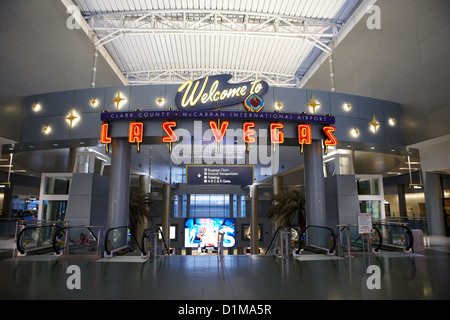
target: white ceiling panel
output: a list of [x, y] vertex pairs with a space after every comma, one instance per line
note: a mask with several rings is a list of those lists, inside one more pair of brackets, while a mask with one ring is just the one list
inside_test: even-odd
[[261, 76], [270, 79], [272, 85], [297, 85], [316, 57], [322, 53], [329, 54], [332, 50], [332, 43], [334, 38], [353, 12], [364, 1], [360, 0], [227, 0], [219, 1], [185, 0], [72, 0], [78, 7], [96, 37], [95, 43], [96, 47], [104, 47], [109, 53], [130, 84], [169, 82], [181, 82], [186, 77], [198, 77], [208, 72], [225, 72], [238, 74], [244, 76], [251, 74], [257, 77]]

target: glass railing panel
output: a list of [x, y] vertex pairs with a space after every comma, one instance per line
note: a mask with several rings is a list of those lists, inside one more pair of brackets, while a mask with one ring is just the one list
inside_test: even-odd
[[154, 226], [144, 230], [143, 235], [141, 241], [141, 251], [143, 255], [150, 254], [156, 256], [160, 251], [160, 254], [165, 254], [170, 255], [170, 252], [160, 227], [158, 226]]
[[19, 235], [18, 244], [17, 242], [19, 251], [24, 251], [20, 253], [27, 253], [38, 250], [46, 248], [52, 249], [53, 245], [53, 240], [55, 232], [60, 228], [55, 225], [48, 225], [46, 226], [29, 227], [22, 230]]
[[314, 247], [326, 250], [328, 251], [334, 249], [335, 236], [333, 231], [327, 228], [316, 226], [308, 226], [306, 232], [306, 236], [302, 239], [302, 243], [306, 241], [306, 246], [310, 247]]
[[377, 223], [375, 224], [382, 234], [383, 240], [383, 246], [387, 246], [393, 248], [399, 248], [407, 250], [411, 249], [411, 247], [413, 242], [412, 235], [411, 231], [407, 225], [403, 223], [397, 223], [392, 222], [388, 223]]
[[109, 255], [109, 253], [124, 247], [128, 246], [130, 238], [130, 232], [128, 226], [123, 226], [125, 227], [119, 227], [108, 230], [105, 241], [105, 250]]
[[[347, 252], [350, 245], [350, 252], [362, 252], [363, 250], [367, 250], [368, 239], [366, 235], [359, 234], [357, 225], [349, 225], [344, 227], [338, 226], [340, 231], [339, 238], [339, 243], [340, 251]], [[370, 244], [372, 249], [378, 251], [383, 240], [382, 235], [375, 227], [370, 237]]]
[[68, 251], [69, 254], [81, 254], [96, 253], [98, 242], [97, 238], [88, 227], [73, 227], [68, 229], [69, 234], [67, 239]]

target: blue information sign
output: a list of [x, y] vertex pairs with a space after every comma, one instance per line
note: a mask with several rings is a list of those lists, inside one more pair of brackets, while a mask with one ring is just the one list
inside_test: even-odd
[[253, 184], [253, 166], [247, 165], [186, 165], [186, 183], [190, 185], [249, 185]]

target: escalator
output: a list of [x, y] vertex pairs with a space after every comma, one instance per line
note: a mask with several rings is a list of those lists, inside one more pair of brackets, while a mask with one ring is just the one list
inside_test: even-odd
[[144, 230], [140, 242], [130, 230], [129, 226], [122, 226], [108, 229], [105, 236], [104, 253], [104, 257], [110, 257], [128, 255], [132, 255], [136, 256], [139, 255], [143, 258], [165, 254], [170, 255], [170, 252], [161, 230], [159, 227], [152, 227]]
[[84, 257], [100, 257], [102, 249], [101, 244], [101, 227], [87, 226], [74, 226], [70, 227], [65, 227], [61, 228], [55, 233], [53, 241], [53, 249], [57, 256], [58, 255]]
[[300, 255], [310, 254], [335, 255], [335, 247], [336, 237], [335, 233], [331, 228], [320, 226], [310, 225], [302, 232], [300, 232], [295, 228], [283, 226], [278, 227], [266, 251], [266, 255], [276, 255], [282, 257], [286, 257], [292, 254], [297, 256]]
[[388, 251], [398, 251], [408, 253], [412, 252], [414, 241], [413, 235], [411, 230], [406, 223], [392, 222], [374, 222], [374, 228], [379, 229], [382, 235], [383, 239], [382, 249]]
[[64, 222], [46, 222], [29, 225], [26, 225], [18, 234], [16, 240], [16, 245], [18, 253], [25, 256], [35, 255], [54, 254], [54, 250], [53, 241], [56, 235], [64, 226]]
[[339, 245], [338, 246], [338, 254], [343, 255], [351, 256], [352, 253], [356, 253], [360, 252], [371, 251], [376, 253], [380, 252], [383, 245], [383, 237], [381, 231], [377, 227], [373, 226], [372, 230], [372, 234], [359, 234], [358, 229], [358, 225], [354, 224], [350, 224], [348, 225], [338, 225], [338, 232], [339, 232], [337, 241]]
[[360, 252], [369, 251], [377, 253], [382, 251], [393, 252], [399, 252], [408, 253], [412, 252], [414, 241], [412, 232], [406, 224], [395, 222], [373, 222], [373, 234], [367, 235], [358, 234], [358, 225], [339, 225], [339, 252], [343, 254], [347, 253], [347, 256], [351, 256], [351, 254]]
[[323, 226], [309, 225], [305, 229], [301, 234], [300, 232], [295, 248], [295, 254], [314, 254], [331, 255], [335, 255], [336, 251], [335, 249], [336, 241], [336, 237], [335, 233], [331, 228]]
[[151, 256], [155, 257], [159, 255], [170, 255], [170, 251], [168, 247], [161, 229], [158, 225], [144, 230], [143, 232], [141, 244], [142, 252], [143, 256]]

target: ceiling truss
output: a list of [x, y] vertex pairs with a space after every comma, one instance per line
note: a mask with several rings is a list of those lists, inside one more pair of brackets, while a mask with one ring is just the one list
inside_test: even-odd
[[235, 83], [243, 82], [255, 79], [258, 80], [265, 80], [270, 86], [291, 87], [298, 85], [301, 79], [300, 77], [293, 75], [288, 75], [272, 73], [251, 71], [250, 70], [210, 69], [172, 69], [170, 70], [156, 70], [146, 71], [126, 72], [125, 76], [129, 83], [137, 85], [150, 84], [178, 84], [189, 80], [193, 80], [209, 76], [227, 73], [232, 75], [230, 82]]
[[[183, 10], [168, 9], [164, 10], [154, 10], [115, 12], [96, 14], [82, 13], [96, 37], [95, 46], [99, 48], [112, 44], [120, 38], [156, 34], [190, 34], [203, 35], [207, 34], [231, 36], [239, 36], [251, 38], [258, 37], [266, 37], [290, 39], [308, 42], [325, 53], [331, 53], [333, 40], [342, 25], [326, 21], [274, 14], [256, 13], [234, 10], [230, 11], [218, 10]], [[224, 72], [232, 74], [235, 81], [241, 81], [250, 77], [263, 79], [275, 86], [297, 86], [301, 78], [291, 74], [280, 74], [255, 70], [243, 70], [194, 69], [189, 69], [155, 70], [122, 70], [124, 76], [130, 84], [147, 84], [178, 83], [206, 75]]]

